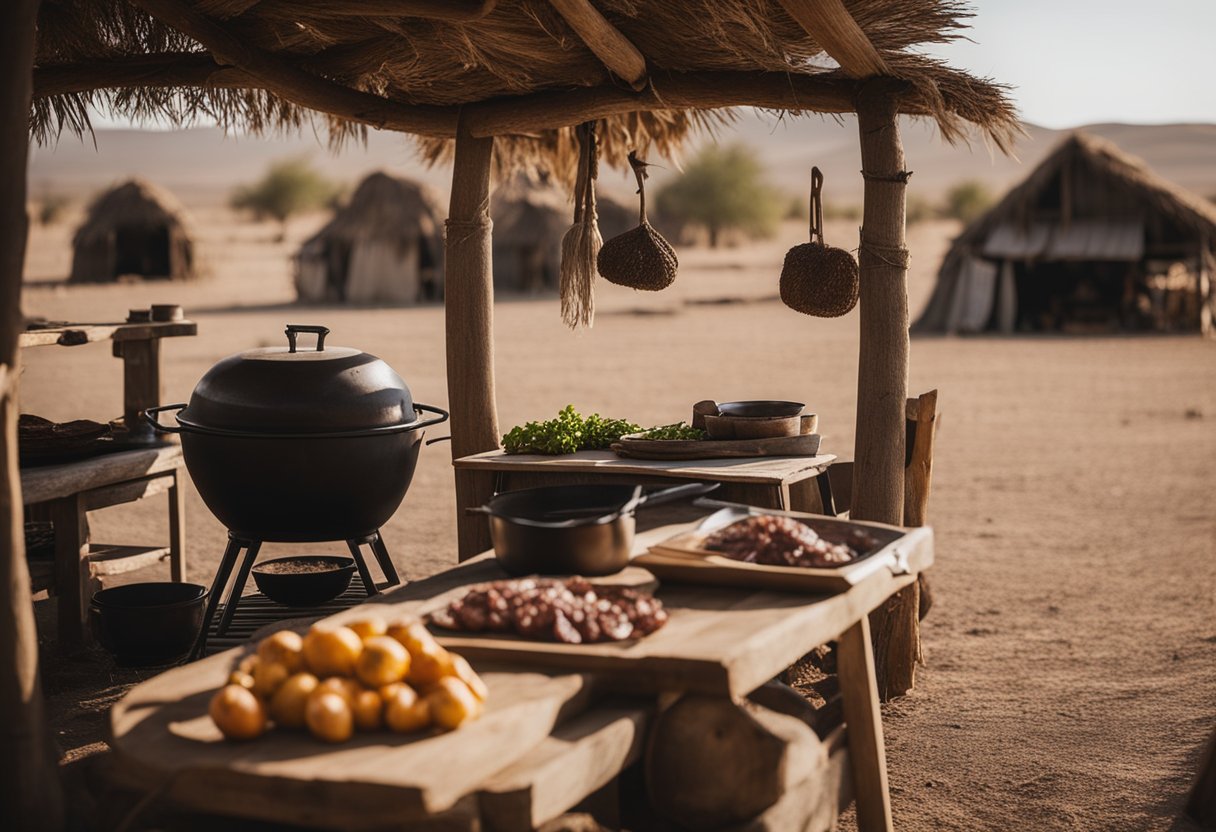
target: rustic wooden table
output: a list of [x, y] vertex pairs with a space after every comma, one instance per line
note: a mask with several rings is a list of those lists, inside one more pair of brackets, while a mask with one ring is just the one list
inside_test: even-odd
[[[341, 746], [325, 746], [303, 735], [277, 732], [250, 743], [224, 743], [206, 713], [207, 703], [247, 645], [167, 672], [134, 688], [113, 709], [111, 716], [116, 772], [126, 786], [188, 811], [231, 814], [277, 822], [348, 829], [401, 828], [442, 817], [456, 829], [532, 829], [595, 796], [626, 797], [645, 791], [637, 784], [621, 786], [620, 776], [641, 759], [653, 822], [633, 828], [664, 828], [662, 818], [686, 817], [688, 801], [706, 802], [669, 762], [675, 754], [689, 771], [702, 762], [742, 793], [728, 796], [736, 824], [696, 823], [697, 828], [786, 828], [833, 829], [837, 814], [856, 795], [861, 830], [891, 829], [882, 731], [868, 629], [868, 612], [916, 578], [880, 569], [845, 593], [826, 596], [666, 584], [658, 591], [672, 617], [665, 628], [638, 642], [589, 646], [584, 652], [546, 644], [531, 652], [514, 640], [441, 635], [440, 641], [470, 657], [491, 688], [484, 718], [455, 732], [431, 736], [363, 735]], [[505, 577], [488, 553], [450, 570], [371, 599], [328, 620], [341, 621], [375, 612], [385, 616], [426, 613], [479, 582]], [[812, 648], [838, 639], [838, 674], [845, 727], [813, 730], [809, 707], [797, 694], [765, 684]], [[932, 532], [922, 528], [909, 533], [900, 543], [920, 569], [932, 563]], [[689, 526], [681, 524], [638, 535], [637, 553]], [[748, 774], [738, 747], [718, 747], [725, 737], [745, 744], [761, 763]], [[646, 571], [631, 566], [615, 580], [637, 583], [651, 579]]]
[[[671, 485], [684, 479], [721, 483], [713, 498], [766, 508], [821, 513], [828, 503], [827, 477], [820, 477], [837, 457], [833, 455], [692, 460], [688, 461], [625, 459], [610, 451], [586, 451], [559, 456], [511, 455], [499, 449], [454, 460], [458, 487], [458, 554], [462, 561], [490, 548], [491, 543], [484, 517], [465, 515], [466, 508], [499, 492], [546, 485], [627, 483], [652, 486]], [[477, 495], [478, 502], [460, 505], [460, 495]], [[646, 515], [639, 517], [639, 529], [648, 528]]]

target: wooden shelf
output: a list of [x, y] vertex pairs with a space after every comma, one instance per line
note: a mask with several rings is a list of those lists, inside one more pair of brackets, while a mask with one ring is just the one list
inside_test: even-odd
[[66, 323], [62, 325], [28, 330], [19, 335], [19, 346], [23, 348], [54, 345], [71, 346], [110, 340], [115, 341], [145, 340], [168, 337], [193, 336], [197, 334], [197, 323], [188, 320], [165, 322], [152, 322], [131, 324], [123, 323]]
[[85, 559], [93, 576], [98, 577], [117, 575], [154, 565], [169, 557], [169, 546], [155, 547], [91, 543]]

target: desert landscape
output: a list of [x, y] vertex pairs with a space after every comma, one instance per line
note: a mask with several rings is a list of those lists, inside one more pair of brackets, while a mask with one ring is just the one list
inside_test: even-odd
[[[1184, 830], [1180, 808], [1211, 725], [1216, 684], [1216, 516], [1210, 496], [1211, 467], [1216, 458], [1216, 349], [1201, 337], [1042, 337], [921, 337], [913, 340], [910, 391], [940, 388], [940, 423], [929, 517], [938, 541], [934, 609], [923, 625], [926, 662], [912, 695], [884, 707], [894, 817], [900, 829]], [[826, 452], [852, 456], [857, 344], [856, 319], [814, 320], [784, 308], [776, 296], [781, 257], [806, 231], [789, 221], [775, 239], [725, 249], [681, 248], [678, 282], [660, 294], [637, 293], [599, 282], [595, 328], [571, 333], [560, 321], [556, 297], [499, 298], [495, 318], [500, 428], [550, 416], [565, 405], [651, 425], [687, 418], [688, 403], [701, 399], [784, 398], [805, 401], [819, 414]], [[417, 400], [446, 406], [443, 313], [440, 305], [378, 308], [295, 305], [289, 256], [325, 219], [320, 215], [296, 218], [281, 243], [273, 226], [239, 219], [210, 194], [183, 188], [210, 276], [198, 282], [65, 286], [74, 216], [30, 234], [24, 313], [64, 320], [116, 320], [149, 303], [179, 303], [199, 325], [199, 336], [164, 343], [164, 401], [185, 401], [199, 377], [221, 356], [278, 342], [285, 322], [330, 326], [333, 340], [382, 356], [407, 379]], [[26, 351], [21, 410], [56, 420], [112, 417], [121, 412], [121, 365], [101, 346]], [[455, 503], [448, 445], [425, 448], [411, 493], [384, 532], [398, 570], [411, 580], [455, 563]], [[55, 732], [71, 760], [103, 747], [105, 710], [140, 674], [112, 669], [113, 686], [84, 690], [78, 683], [89, 658], [45, 665]], [[914, 318], [930, 293], [939, 261], [959, 226], [934, 220], [910, 228], [909, 299]], [[194, 580], [209, 580], [224, 545], [225, 531], [191, 490], [187, 510], [189, 570]], [[166, 533], [159, 500], [96, 513], [93, 535], [157, 540]], [[827, 227], [828, 240], [854, 244], [856, 223], [837, 221]], [[316, 552], [318, 547], [278, 545], [269, 552]], [[132, 581], [156, 579], [147, 569], [121, 577]]]

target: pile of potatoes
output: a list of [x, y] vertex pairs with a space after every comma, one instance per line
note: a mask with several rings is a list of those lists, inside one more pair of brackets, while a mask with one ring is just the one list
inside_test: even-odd
[[251, 740], [261, 735], [272, 726], [289, 730], [307, 730], [317, 739], [334, 743], [346, 742], [356, 732], [390, 731], [407, 734], [434, 726], [449, 731], [482, 715], [487, 687], [465, 659], [442, 648], [419, 619], [405, 619], [387, 623], [382, 619], [370, 617], [342, 624], [318, 622], [303, 636], [290, 630], [278, 631], [259, 642], [256, 653], [243, 657], [225, 685], [212, 698], [208, 713], [226, 739]]

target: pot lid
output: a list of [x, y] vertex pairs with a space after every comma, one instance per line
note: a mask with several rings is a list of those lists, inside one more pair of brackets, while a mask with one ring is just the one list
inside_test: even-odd
[[[324, 344], [329, 328], [289, 324], [285, 329], [288, 345], [253, 349], [227, 357], [213, 366], [196, 385], [186, 409], [179, 414], [179, 422], [199, 427], [273, 433], [318, 433], [355, 431], [414, 423], [419, 418], [408, 386], [387, 363], [373, 355], [351, 348]], [[300, 333], [316, 333], [316, 347], [297, 345]]]

